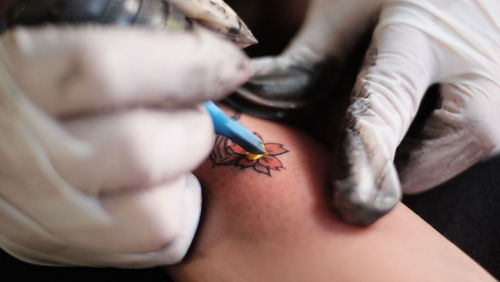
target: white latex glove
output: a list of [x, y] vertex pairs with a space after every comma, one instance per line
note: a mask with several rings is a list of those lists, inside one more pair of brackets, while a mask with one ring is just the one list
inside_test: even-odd
[[201, 207], [200, 184], [190, 172], [205, 159], [212, 147], [214, 138], [212, 122], [208, 114], [199, 104], [210, 99], [219, 100], [250, 77], [249, 64], [244, 54], [236, 47], [202, 31], [180, 33], [129, 28], [84, 27], [76, 29], [18, 29], [1, 36], [0, 45], [0, 246], [18, 258], [38, 264], [131, 267], [144, 267], [176, 263], [182, 259], [190, 245], [198, 224]]
[[[333, 175], [332, 207], [346, 220], [359, 225], [370, 224], [389, 211], [400, 200], [401, 192], [414, 193], [429, 189], [451, 178], [482, 159], [500, 151], [500, 8], [500, 1], [492, 0], [312, 0], [310, 12], [300, 33], [287, 50], [280, 57], [259, 59], [254, 62], [255, 72], [254, 83], [276, 95], [285, 95], [305, 89], [318, 65], [331, 58], [342, 59], [358, 37], [378, 20], [364, 66], [358, 77], [336, 154], [337, 168]], [[397, 148], [412, 123], [427, 88], [433, 83], [440, 83], [442, 99], [439, 106], [425, 123], [420, 138], [409, 140], [401, 150], [404, 160], [400, 162], [400, 180], [393, 163]], [[280, 83], [268, 83], [278, 76]]]

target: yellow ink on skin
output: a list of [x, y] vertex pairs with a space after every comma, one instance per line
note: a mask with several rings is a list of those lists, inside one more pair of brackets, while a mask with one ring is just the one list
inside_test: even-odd
[[261, 147], [264, 149], [265, 153], [263, 154], [255, 154], [248, 152], [245, 153], [246, 158], [251, 161], [256, 161], [268, 155], [268, 154], [265, 148], [264, 144], [261, 144]]

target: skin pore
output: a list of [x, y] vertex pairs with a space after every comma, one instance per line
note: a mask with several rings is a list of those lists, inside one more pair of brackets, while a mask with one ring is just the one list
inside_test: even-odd
[[[261, 135], [265, 143], [277, 144], [286, 151], [274, 157], [282, 164], [277, 170], [275, 160], [263, 162], [264, 167], [269, 164], [269, 173], [261, 167], [254, 169], [258, 162], [242, 161], [238, 153], [242, 153], [229, 142], [219, 140], [211, 157], [195, 172], [204, 188], [204, 212], [196, 238], [188, 256], [181, 264], [166, 268], [176, 281], [236, 281], [240, 282], [261, 281], [342, 281], [495, 281], [489, 274], [402, 204], [398, 205], [392, 212], [369, 228], [358, 228], [343, 223], [329, 210], [327, 201], [328, 173], [333, 164], [329, 162], [329, 151], [299, 131], [285, 126], [243, 115], [240, 120], [243, 125]], [[221, 150], [229, 154], [230, 165], [221, 165]]]

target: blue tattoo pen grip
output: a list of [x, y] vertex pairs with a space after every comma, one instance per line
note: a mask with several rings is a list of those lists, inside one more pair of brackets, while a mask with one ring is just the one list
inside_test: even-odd
[[235, 120], [230, 118], [219, 108], [211, 101], [209, 101], [204, 103], [204, 106], [210, 114], [214, 124], [216, 134], [224, 136], [228, 138], [241, 147], [247, 151], [253, 154], [264, 154], [263, 141]]

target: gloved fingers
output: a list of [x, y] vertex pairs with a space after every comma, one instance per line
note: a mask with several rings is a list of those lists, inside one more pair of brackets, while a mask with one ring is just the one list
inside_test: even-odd
[[258, 42], [249, 29], [234, 11], [231, 7], [230, 7], [222, 0], [169, 0], [173, 4], [185, 14], [189, 18], [196, 21], [213, 30], [220, 33], [237, 44], [242, 47], [247, 47]]
[[201, 209], [201, 186], [193, 174], [186, 174], [172, 181], [117, 195], [102, 197], [98, 199], [102, 208], [108, 214], [101, 221], [87, 222], [84, 228], [76, 228], [80, 218], [75, 216], [76, 207], [65, 209], [66, 225], [54, 225], [54, 217], [48, 218], [39, 213], [31, 214], [0, 199], [0, 216], [5, 228], [0, 239], [0, 243], [7, 252], [21, 259], [34, 263], [46, 265], [114, 266], [123, 267], [152, 267], [160, 265], [177, 263], [184, 257], [192, 241], [198, 225]]
[[[282, 54], [276, 57], [268, 57], [253, 59], [252, 64], [255, 74], [243, 87], [241, 97], [251, 101], [256, 101], [263, 106], [270, 106], [283, 112], [279, 118], [286, 118], [322, 99], [324, 95], [332, 89], [340, 65], [345, 56], [357, 46], [366, 32], [375, 21], [382, 0], [367, 1], [361, 5], [353, 5], [352, 1], [326, 0], [312, 0], [310, 4], [309, 10], [304, 24], [296, 37]], [[267, 114], [256, 112], [264, 118]]]
[[409, 194], [421, 192], [434, 187], [452, 178], [490, 154], [494, 148], [495, 143], [489, 131], [477, 124], [476, 119], [471, 113], [471, 107], [482, 106], [481, 115], [487, 115], [488, 104], [477, 105], [477, 100], [471, 101], [471, 97], [476, 97], [468, 88], [457, 85], [448, 84], [441, 87], [442, 100], [442, 106], [433, 112], [425, 122], [420, 132], [406, 138], [398, 149], [396, 162], [404, 192]]
[[164, 111], [160, 109], [135, 109], [130, 111], [85, 118], [64, 122], [64, 126], [72, 136], [87, 144], [90, 149], [86, 155], [58, 155], [56, 150], [51, 152], [54, 165], [61, 176], [74, 186], [89, 194], [102, 194], [117, 193], [131, 189], [140, 189], [141, 187], [168, 181], [195, 169], [208, 155], [214, 142], [213, 125], [208, 113], [200, 107], [194, 107]]
[[262, 57], [251, 60], [251, 65], [254, 72], [253, 78], [265, 78], [277, 76], [281, 73], [285, 72], [288, 68], [293, 67], [295, 62], [291, 58], [285, 57], [287, 58], [281, 57], [272, 57]]
[[381, 7], [382, 0], [363, 1], [321, 0], [312, 0], [304, 23], [297, 36], [284, 52], [284, 56], [299, 57], [313, 65], [323, 62], [327, 59], [336, 58], [338, 59], [346, 55], [358, 42], [361, 36], [375, 24]]
[[371, 49], [367, 54], [364, 67], [358, 77], [353, 93], [351, 106], [349, 106], [345, 122], [336, 150], [336, 160], [338, 165], [333, 172], [332, 208], [345, 219], [355, 224], [362, 225], [370, 224], [391, 210], [398, 202], [401, 196], [401, 188], [393, 162], [396, 149], [413, 120], [426, 89], [431, 82], [432, 70], [432, 55], [425, 36], [416, 30], [406, 26], [388, 26], [375, 32]]
[[236, 46], [200, 29], [192, 32], [173, 32], [135, 28], [99, 27], [88, 26], [75, 28], [58, 28], [48, 27], [37, 29], [18, 28], [1, 37], [3, 52], [1, 58], [7, 65], [10, 72], [23, 91], [42, 109], [54, 115], [69, 115], [81, 112], [100, 110], [104, 108], [118, 108], [141, 104], [167, 103], [173, 106], [191, 104], [207, 100], [219, 100], [244, 82], [251, 74], [249, 64], [245, 55]]
[[[169, 260], [165, 257], [157, 263], [166, 263], [170, 264], [178, 262], [185, 254], [194, 236], [198, 223], [201, 211], [201, 188], [199, 183], [193, 175], [186, 174], [171, 182], [167, 182], [128, 193], [106, 196], [101, 199], [104, 208], [112, 217], [117, 228], [113, 228], [112, 232], [130, 232], [121, 238], [109, 239], [109, 245], [108, 250], [117, 251], [123, 253], [138, 253], [157, 252], [169, 244], [169, 248], [172, 253]], [[103, 248], [107, 242], [100, 242]]]
[[373, 132], [368, 132], [358, 123], [357, 128], [348, 126], [343, 130], [341, 139], [337, 144], [334, 158], [336, 162], [332, 175], [331, 206], [336, 213], [346, 221], [356, 225], [366, 226], [371, 224], [390, 211], [399, 201], [401, 197], [400, 186], [394, 166], [390, 157], [385, 155], [379, 150], [380, 144]]
[[281, 100], [291, 100], [294, 98], [310, 94], [307, 89], [314, 82], [316, 71], [304, 61], [299, 62], [293, 58], [285, 56], [279, 56], [277, 57], [265, 57], [252, 60], [251, 66], [254, 71], [254, 75], [244, 86], [249, 92], [254, 93], [261, 98]]

